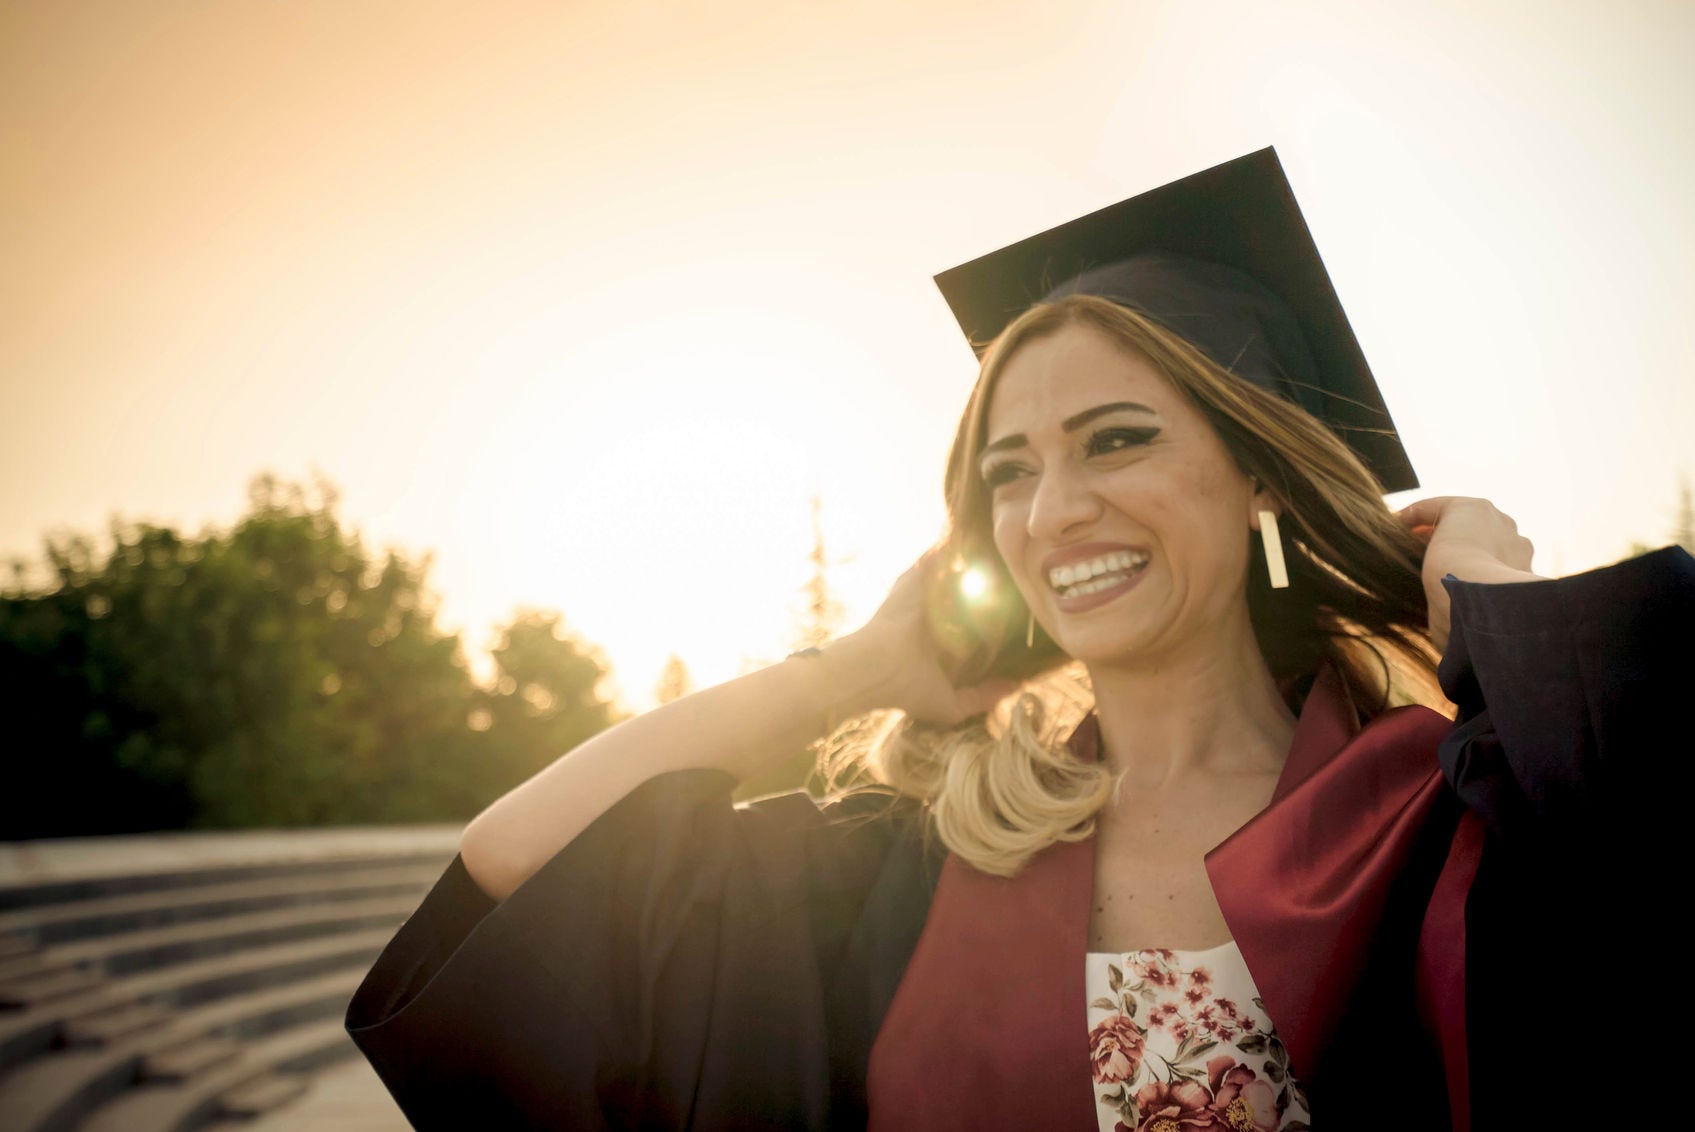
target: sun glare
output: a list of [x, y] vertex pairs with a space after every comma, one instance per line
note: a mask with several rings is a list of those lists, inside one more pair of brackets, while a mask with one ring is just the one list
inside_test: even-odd
[[615, 675], [627, 702], [642, 703], [669, 654], [683, 658], [698, 685], [728, 678], [749, 664], [777, 659], [790, 649], [810, 563], [810, 499], [828, 478], [819, 461], [830, 456], [816, 438], [830, 430], [841, 390], [865, 379], [829, 356], [820, 358], [803, 324], [753, 307], [695, 311], [575, 343], [536, 343], [527, 365], [541, 376], [508, 402], [478, 437], [456, 505], [459, 544], [480, 548], [481, 576], [469, 583], [483, 594], [520, 594], [563, 611], [569, 624], [593, 641], [615, 642]]

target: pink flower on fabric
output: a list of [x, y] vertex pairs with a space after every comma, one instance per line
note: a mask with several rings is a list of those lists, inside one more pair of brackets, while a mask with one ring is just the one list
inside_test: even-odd
[[1199, 1029], [1208, 1032], [1221, 1039], [1227, 1039], [1234, 1036], [1235, 1028], [1230, 1017], [1218, 1017], [1219, 1013], [1215, 1005], [1209, 1005], [1199, 1009], [1193, 1016], [1193, 1020]]
[[1134, 1132], [1197, 1132], [1213, 1128], [1216, 1123], [1211, 1107], [1211, 1099], [1205, 1087], [1187, 1079], [1173, 1082], [1150, 1082], [1135, 1093], [1135, 1101], [1143, 1118]]
[[1095, 1082], [1110, 1084], [1130, 1079], [1135, 1075], [1140, 1065], [1144, 1048], [1143, 1033], [1128, 1016], [1120, 1013], [1108, 1016], [1093, 1028], [1090, 1035], [1092, 1069]]
[[1226, 1054], [1209, 1060], [1207, 1067], [1213, 1094], [1210, 1110], [1221, 1130], [1232, 1132], [1274, 1132], [1279, 1122], [1275, 1092], [1267, 1082], [1258, 1080], [1254, 1071]]
[[1135, 954], [1129, 963], [1133, 976], [1156, 988], [1175, 988], [1179, 980], [1179, 974], [1171, 970], [1169, 965], [1175, 961], [1175, 956], [1171, 951], [1150, 949]]
[[1189, 983], [1191, 987], [1204, 989], [1210, 987], [1211, 983], [1210, 973], [1203, 967], [1196, 967], [1189, 975]]
[[1148, 1014], [1148, 1020], [1150, 1027], [1164, 1027], [1178, 1016], [1178, 1009], [1174, 1003], [1165, 1002], [1155, 1005]]

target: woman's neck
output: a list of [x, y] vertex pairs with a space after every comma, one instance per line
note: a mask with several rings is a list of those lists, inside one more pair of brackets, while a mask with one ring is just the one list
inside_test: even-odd
[[1293, 736], [1295, 717], [1286, 706], [1245, 619], [1240, 629], [1208, 644], [1154, 657], [1088, 666], [1100, 726], [1103, 758], [1133, 786], [1152, 789], [1198, 775], [1274, 773], [1281, 769]]

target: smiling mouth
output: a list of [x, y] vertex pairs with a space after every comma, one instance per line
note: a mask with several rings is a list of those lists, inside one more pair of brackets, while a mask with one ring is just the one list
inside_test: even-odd
[[1048, 580], [1052, 588], [1063, 598], [1084, 596], [1102, 591], [1122, 583], [1147, 565], [1150, 557], [1145, 551], [1117, 551], [1080, 562], [1063, 565], [1049, 571]]

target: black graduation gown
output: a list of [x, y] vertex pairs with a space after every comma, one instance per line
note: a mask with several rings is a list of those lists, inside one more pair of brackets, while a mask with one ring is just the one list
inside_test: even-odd
[[871, 1043], [918, 937], [944, 853], [924, 835], [918, 806], [879, 790], [857, 791], [824, 808], [796, 792], [733, 809], [731, 776], [707, 770], [660, 775], [625, 797], [498, 906], [479, 890], [457, 857], [383, 953], [349, 1005], [347, 1029], [418, 1129], [513, 1128], [844, 1128], [865, 1124], [864, 1074]]
[[[1459, 713], [1439, 752], [1445, 776], [1465, 805], [1485, 819], [1486, 835], [1480, 864], [1466, 901], [1466, 1011], [1473, 1129], [1590, 1127], [1611, 1120], [1604, 1078], [1646, 1075], [1632, 1026], [1613, 1027], [1604, 1019], [1623, 1002], [1644, 1009], [1652, 995], [1629, 987], [1638, 957], [1654, 964], [1669, 959], [1670, 910], [1681, 903], [1683, 854], [1668, 855], [1684, 816], [1687, 763], [1695, 751], [1695, 559], [1678, 547], [1672, 547], [1554, 582], [1488, 586], [1450, 582], [1453, 634], [1439, 671], [1444, 690]], [[1604, 1071], [1579, 1050], [1621, 1060]]]
[[[865, 1121], [864, 1073], [871, 1045], [924, 924], [943, 853], [925, 837], [919, 808], [872, 791], [820, 808], [798, 793], [732, 809], [728, 776], [697, 770], [663, 775], [632, 792], [498, 907], [478, 890], [457, 859], [380, 957], [350, 1005], [347, 1028], [417, 1128], [856, 1127]], [[1683, 699], [1695, 691], [1689, 647], [1695, 628], [1695, 559], [1674, 548], [1558, 582], [1489, 586], [1450, 582], [1454, 632], [1440, 675], [1460, 714], [1439, 755], [1452, 789], [1487, 821], [1486, 845], [1465, 906], [1466, 1031], [1473, 1129], [1576, 1125], [1580, 1113], [1548, 1092], [1569, 1089], [1556, 1051], [1587, 973], [1573, 973], [1573, 954], [1613, 954], [1655, 919], [1650, 908], [1619, 903], [1620, 868], [1644, 869], [1645, 823], [1669, 812], [1670, 791], [1654, 791], [1667, 760], [1691, 753]], [[1373, 1097], [1388, 1106], [1407, 1084], [1394, 1067], [1361, 1062], [1342, 1110], [1366, 1112]], [[1370, 1033], [1370, 1019], [1350, 1019], [1348, 1033]]]

